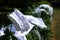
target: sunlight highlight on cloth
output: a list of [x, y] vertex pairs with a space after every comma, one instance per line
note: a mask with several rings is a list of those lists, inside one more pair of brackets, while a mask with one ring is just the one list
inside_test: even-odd
[[0, 37], [6, 34], [4, 32], [5, 29], [2, 24], [2, 28], [0, 30]]
[[[24, 14], [17, 9], [15, 9], [13, 13], [12, 11], [12, 13], [8, 15], [8, 17], [11, 21], [12, 22], [11, 27], [11, 31], [14, 32], [15, 32], [14, 35], [18, 40], [27, 40], [26, 35], [33, 29], [34, 25], [35, 25], [41, 29], [46, 28], [48, 27], [46, 26], [41, 18], [37, 18], [30, 15], [22, 15]], [[16, 35], [17, 35], [17, 36], [16, 37]]]

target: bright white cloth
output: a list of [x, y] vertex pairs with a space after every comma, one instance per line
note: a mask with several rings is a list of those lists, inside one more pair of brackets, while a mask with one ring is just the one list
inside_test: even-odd
[[18, 11], [20, 10], [15, 9], [14, 12], [9, 15], [11, 18], [12, 19], [14, 20], [13, 24], [17, 31], [21, 31], [22, 33], [30, 29], [31, 26], [33, 28], [34, 25], [33, 25], [27, 21], [27, 20], [21, 12]]
[[[33, 13], [37, 13], [38, 15], [39, 16], [40, 16], [42, 11], [43, 11], [48, 14], [50, 15], [50, 21], [52, 21], [53, 9], [50, 5], [46, 4], [41, 4], [43, 5], [38, 6]], [[46, 10], [44, 9], [48, 9], [48, 11]]]
[[37, 18], [30, 15], [25, 15], [26, 19], [31, 23], [35, 25], [37, 25], [37, 27], [41, 28], [39, 29], [47, 28], [47, 27], [44, 23], [42, 19], [43, 18]]
[[50, 5], [46, 4], [43, 4], [39, 6], [39, 8], [43, 7], [48, 9], [49, 14], [52, 15], [53, 13], [53, 9]]
[[0, 30], [0, 37], [6, 34], [4, 32], [5, 29], [2, 24], [2, 28]]
[[9, 15], [7, 16], [9, 17], [12, 22], [13, 20], [12, 24], [13, 23], [11, 26], [11, 31], [15, 32], [14, 36], [19, 40], [27, 40], [25, 36], [26, 35], [29, 33], [34, 26], [34, 25], [28, 22], [28, 21], [21, 12], [17, 9], [15, 9], [14, 12], [13, 12]]
[[50, 21], [52, 21], [53, 9], [50, 5], [46, 4], [43, 4], [39, 6], [39, 8], [43, 7], [48, 9], [48, 12], [51, 17], [50, 16]]
[[27, 40], [25, 36], [26, 35], [22, 36], [18, 33], [15, 33], [14, 36], [19, 40]]
[[40, 9], [38, 6], [33, 13], [36, 13], [40, 15], [42, 11], [43, 11], [48, 14], [50, 14], [44, 9]]
[[7, 16], [9, 17], [12, 22], [13, 20], [12, 24], [13, 23], [11, 27], [11, 31], [15, 32], [14, 36], [17, 38], [19, 39], [17, 40], [27, 40], [25, 36], [26, 35], [31, 31], [34, 26], [35, 25], [36, 25], [40, 28], [42, 29], [42, 28], [46, 27], [47, 29], [47, 26], [46, 26], [41, 18], [36, 18], [32, 16], [27, 15], [23, 15], [18, 9], [15, 9], [14, 12], [13, 12]]
[[0, 30], [0, 37], [6, 34], [3, 33], [5, 32]]

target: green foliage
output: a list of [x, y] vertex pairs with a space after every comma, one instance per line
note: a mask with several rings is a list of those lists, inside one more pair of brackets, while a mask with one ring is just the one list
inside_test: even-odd
[[3, 32], [6, 34], [2, 36], [1, 35], [0, 40], [8, 40], [12, 39], [13, 40], [17, 40], [13, 35], [14, 33], [10, 31], [8, 30], [10, 29], [7, 29]]
[[26, 36], [27, 38], [27, 40], [38, 40], [38, 38], [34, 31], [34, 29]]
[[[26, 14], [36, 16], [34, 17], [41, 17], [47, 26], [49, 28], [45, 29], [47, 28], [41, 29], [39, 29], [39, 28], [35, 26], [33, 29], [32, 31], [31, 29], [31, 32], [27, 35], [27, 39], [30, 40], [38, 40], [38, 38], [35, 33], [34, 34], [34, 29], [39, 31], [40, 35], [41, 33], [42, 40], [49, 40], [51, 36], [52, 33], [50, 27], [51, 23], [50, 22], [50, 15], [48, 15], [44, 12], [42, 12], [40, 16], [39, 16], [36, 14], [34, 14], [32, 13], [37, 6], [35, 5], [31, 6], [33, 7], [28, 7], [27, 11], [25, 12]], [[48, 10], [47, 8], [46, 10]], [[39, 2], [39, 4], [40, 4], [40, 3]]]
[[42, 4], [51, 4], [45, 0], [43, 0], [39, 3]]
[[[42, 40], [49, 40], [49, 38], [51, 37], [51, 29], [50, 29], [50, 25], [51, 23], [50, 23], [50, 19], [49, 19], [50, 17], [49, 15], [46, 15], [46, 13], [42, 12], [41, 16], [38, 16], [37, 14], [34, 14], [32, 13], [38, 5], [39, 6], [40, 4], [49, 4], [49, 2], [46, 1], [46, 0], [44, 0], [43, 1], [41, 0], [41, 1], [37, 0], [37, 2], [33, 2], [34, 0], [32, 1], [32, 0], [27, 0], [25, 1], [25, 0], [22, 0], [22, 1], [21, 0], [10, 0], [10, 1], [7, 1], [8, 5], [12, 6], [13, 5], [14, 7], [12, 8], [7, 7], [6, 6], [4, 7], [6, 9], [6, 11], [8, 11], [6, 12], [6, 15], [4, 15], [1, 17], [0, 15], [0, 18], [1, 20], [0, 20], [0, 25], [5, 25], [5, 26], [10, 24], [10, 21], [7, 18], [6, 16], [7, 15], [7, 12], [9, 12], [12, 11], [14, 8], [16, 8], [15, 5], [17, 6], [18, 3], [18, 7], [20, 7], [20, 8], [18, 8], [20, 10], [21, 9], [22, 12], [27, 15], [32, 15], [36, 17], [41, 17], [45, 23], [49, 27], [46, 29], [45, 27], [44, 29], [40, 29], [37, 27], [36, 26], [31, 30], [31, 32], [26, 36], [27, 37], [27, 40], [38, 40], [38, 38], [37, 35], [35, 34], [34, 29], [36, 30], [38, 30], [41, 35], [42, 38]], [[13, 40], [18, 40], [13, 36], [14, 33], [11, 32], [7, 29], [5, 30], [5, 33], [6, 35], [2, 36], [2, 37], [0, 37], [0, 40], [10, 40], [10, 35]], [[10, 5], [10, 3], [12, 4]], [[27, 7], [25, 8], [25, 7]], [[3, 19], [2, 18], [3, 17]], [[1, 23], [3, 23], [1, 24]], [[6, 4], [6, 3], [5, 3]], [[25, 3], [25, 4], [24, 3]], [[24, 4], [24, 5], [23, 4]], [[21, 6], [21, 7], [20, 6]], [[46, 9], [47, 10], [47, 9]], [[6, 17], [6, 18], [5, 17]]]

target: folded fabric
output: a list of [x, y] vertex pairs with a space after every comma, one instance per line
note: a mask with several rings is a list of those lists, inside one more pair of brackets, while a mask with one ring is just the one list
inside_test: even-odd
[[[8, 15], [10, 19], [13, 19], [10, 21], [14, 20], [13, 24], [16, 29], [16, 31], [21, 31], [22, 34], [25, 35], [23, 34], [28, 34], [33, 27], [34, 25], [28, 22], [28, 21], [21, 12], [18, 11], [20, 10], [15, 9], [14, 12], [9, 15]], [[27, 31], [27, 32], [26, 33], [26, 31]]]
[[42, 8], [37, 7], [33, 13], [35, 13], [41, 15], [42, 11], [48, 14], [50, 14], [44, 9], [40, 9]]
[[31, 23], [35, 25], [41, 29], [46, 28], [47, 28], [47, 27], [43, 21], [42, 18], [37, 18], [30, 15], [25, 15], [26, 19]]
[[[43, 5], [38, 6], [33, 13], [37, 13], [39, 17], [42, 11], [50, 15], [50, 23], [52, 21], [53, 9], [50, 5], [46, 4], [41, 4]], [[46, 11], [46, 9], [47, 9], [47, 10]]]
[[17, 39], [18, 37], [18, 40], [25, 40], [26, 39], [27, 40], [25, 36], [26, 35], [31, 31], [34, 26], [35, 25], [36, 25], [40, 28], [42, 29], [42, 28], [46, 27], [47, 29], [47, 26], [46, 26], [41, 18], [36, 18], [30, 15], [31, 16], [27, 15], [23, 15], [18, 9], [15, 9], [13, 13], [12, 11], [12, 13], [8, 15], [8, 17], [11, 21], [12, 22], [11, 29], [12, 32], [15, 32], [14, 35]]
[[48, 9], [48, 12], [51, 17], [50, 16], [50, 21], [52, 21], [53, 9], [50, 5], [46, 4], [43, 4], [39, 6], [39, 8], [43, 8], [41, 7], [46, 8]]
[[30, 25], [30, 29], [27, 29], [29, 30], [22, 32], [24, 33], [20, 32], [24, 30], [17, 31], [14, 25], [15, 24], [10, 24], [8, 28], [11, 30], [9, 31], [13, 31], [12, 32], [20, 34], [22, 36], [23, 35], [27, 35], [31, 30], [34, 26], [35, 25], [28, 24]]
[[53, 9], [50, 5], [46, 4], [43, 4], [38, 7], [41, 8], [43, 7], [44, 8], [42, 9], [47, 8], [50, 15], [54, 14], [53, 13]]
[[14, 33], [14, 36], [19, 40], [27, 40], [25, 36], [26, 35], [22, 36], [18, 33]]

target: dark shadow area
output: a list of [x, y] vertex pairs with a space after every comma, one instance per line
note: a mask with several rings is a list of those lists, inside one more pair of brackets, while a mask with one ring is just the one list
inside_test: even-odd
[[10, 24], [11, 23], [7, 17], [7, 14], [0, 14], [0, 25], [5, 25], [6, 26]]

